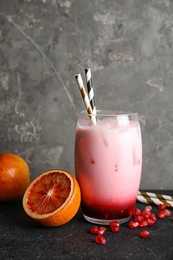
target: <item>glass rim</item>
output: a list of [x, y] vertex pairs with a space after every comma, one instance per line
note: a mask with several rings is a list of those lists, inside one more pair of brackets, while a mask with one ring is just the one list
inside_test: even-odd
[[131, 112], [111, 110], [96, 110], [96, 113], [94, 114], [90, 114], [86, 111], [88, 110], [83, 110], [79, 112], [80, 115], [89, 116], [96, 116], [97, 118], [97, 114], [99, 116], [111, 116], [109, 117], [118, 116], [118, 117], [125, 116], [138, 116], [138, 112]]

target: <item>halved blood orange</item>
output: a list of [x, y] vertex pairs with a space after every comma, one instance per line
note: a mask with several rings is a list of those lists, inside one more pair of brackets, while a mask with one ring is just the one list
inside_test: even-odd
[[31, 183], [25, 192], [23, 199], [23, 207], [28, 216], [45, 226], [59, 226], [64, 224], [70, 221], [76, 214], [79, 208], [81, 200], [81, 196], [79, 184], [73, 174], [64, 170], [59, 169], [55, 169], [43, 173], [34, 180]]

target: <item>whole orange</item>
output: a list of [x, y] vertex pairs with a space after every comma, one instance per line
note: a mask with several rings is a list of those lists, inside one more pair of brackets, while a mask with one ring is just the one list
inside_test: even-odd
[[25, 160], [19, 156], [14, 154], [8, 153], [1, 153], [0, 156], [0, 202], [6, 202], [14, 200], [22, 196], [29, 185], [30, 183], [30, 172], [29, 167]]

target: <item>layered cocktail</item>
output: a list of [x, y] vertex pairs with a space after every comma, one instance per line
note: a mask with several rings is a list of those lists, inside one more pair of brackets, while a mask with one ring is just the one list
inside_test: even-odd
[[86, 111], [80, 113], [76, 129], [75, 152], [75, 173], [81, 189], [82, 199], [82, 208], [85, 219], [93, 223], [102, 224], [109, 224], [109, 222], [115, 220], [122, 223], [128, 221], [132, 213], [136, 200], [141, 178], [142, 158], [142, 146], [140, 125], [138, 119], [138, 114], [129, 114], [122, 113], [118, 114], [113, 112], [97, 111], [97, 124], [93, 125]]

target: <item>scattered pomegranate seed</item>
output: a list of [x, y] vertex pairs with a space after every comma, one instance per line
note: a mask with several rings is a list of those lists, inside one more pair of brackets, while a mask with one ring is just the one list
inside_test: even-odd
[[163, 219], [165, 216], [163, 212], [164, 211], [159, 211], [158, 214], [158, 218]]
[[134, 208], [133, 210], [133, 214], [134, 216], [138, 216], [141, 215], [141, 210], [138, 208]]
[[149, 236], [149, 232], [146, 230], [144, 230], [140, 232], [140, 236], [143, 238], [147, 238]]
[[121, 226], [120, 225], [119, 222], [115, 221], [113, 221], [109, 223], [110, 228], [117, 227]]
[[119, 231], [120, 229], [120, 227], [118, 226], [113, 226], [111, 229], [111, 231], [115, 233]]
[[166, 218], [167, 217], [171, 215], [171, 213], [168, 209], [164, 209], [163, 212]]
[[156, 215], [153, 213], [152, 212], [149, 216], [149, 219], [153, 219], [151, 220], [156, 221]]
[[151, 212], [152, 210], [152, 206], [148, 205], [143, 209], [146, 211]]
[[[152, 213], [152, 206], [148, 205], [142, 210], [141, 210], [138, 208], [134, 208], [132, 212], [132, 215], [133, 217], [128, 223], [129, 228], [134, 229], [138, 227], [140, 227], [153, 226], [157, 219], [156, 216], [156, 214]], [[94, 234], [96, 235], [95, 239], [96, 243], [101, 244], [105, 244], [106, 242], [106, 240], [104, 236], [102, 235], [105, 233], [106, 229], [105, 227], [101, 226], [102, 227], [94, 226], [90, 229], [90, 233]], [[159, 212], [157, 213], [157, 217], [161, 219], [171, 216], [171, 211], [165, 208], [169, 205], [163, 203], [158, 205]], [[109, 224], [109, 226], [112, 232], [116, 233], [117, 232], [120, 230], [120, 223], [117, 221], [111, 221]], [[150, 231], [144, 230], [140, 232], [140, 236], [144, 238], [146, 238], [149, 236], [149, 232]], [[172, 222], [173, 221], [173, 217], [171, 217]]]
[[139, 226], [139, 222], [132, 220], [130, 220], [128, 224], [128, 226], [132, 229], [137, 228]]
[[93, 226], [90, 230], [90, 233], [94, 234], [98, 234], [99, 228], [97, 226]]
[[147, 221], [148, 226], [152, 226], [155, 222], [156, 221], [150, 218], [148, 218]]
[[148, 223], [146, 219], [144, 220], [139, 223], [139, 227], [145, 227], [149, 224]]
[[106, 244], [106, 239], [101, 235], [97, 235], [95, 239], [96, 243], [104, 245], [102, 244]]
[[158, 207], [158, 209], [162, 211], [166, 208], [167, 205], [162, 203], [163, 204], [159, 204]]
[[149, 219], [148, 218], [150, 214], [150, 212], [145, 210], [144, 209], [141, 213], [141, 214], [145, 219]]
[[135, 217], [135, 219], [137, 222], [141, 222], [144, 221], [144, 217], [142, 216], [139, 216]]
[[100, 235], [103, 235], [105, 233], [106, 229], [105, 227], [100, 227], [98, 231], [99, 236]]

